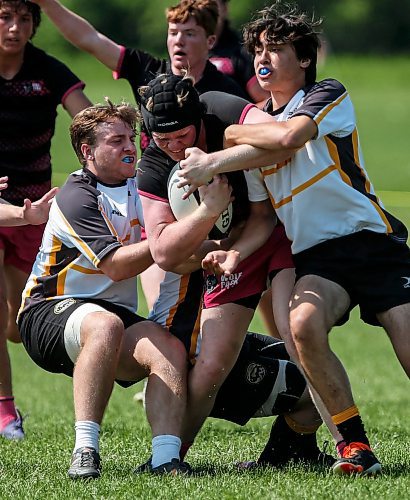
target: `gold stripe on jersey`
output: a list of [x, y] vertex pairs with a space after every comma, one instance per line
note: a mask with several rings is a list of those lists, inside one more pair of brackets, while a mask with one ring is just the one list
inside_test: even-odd
[[[354, 154], [354, 158], [355, 164], [360, 171], [362, 176], [365, 181], [365, 190], [367, 194], [371, 195], [371, 184], [369, 179], [360, 163], [359, 148], [359, 143], [357, 129], [356, 127], [352, 133], [352, 146]], [[332, 158], [338, 166], [339, 172], [342, 178], [349, 186], [353, 187], [351, 180], [347, 174], [342, 170], [336, 145], [327, 137], [324, 137], [330, 154]], [[378, 213], [386, 226], [387, 233], [394, 232], [382, 208], [380, 207], [378, 198], [376, 197], [377, 202], [373, 201], [369, 196], [367, 197]]]
[[134, 219], [130, 221], [131, 228], [132, 227], [134, 227], [140, 225], [140, 222], [138, 218], [136, 219]]
[[190, 274], [181, 276], [179, 289], [178, 294], [178, 299], [176, 303], [170, 308], [165, 324], [167, 328], [170, 328], [172, 324], [175, 315], [177, 311], [179, 305], [182, 301], [186, 294], [187, 286], [189, 282]]
[[314, 176], [312, 178], [293, 189], [291, 195], [284, 198], [279, 201], [275, 201], [272, 195], [269, 193], [273, 207], [277, 209], [291, 202], [294, 196], [299, 194], [307, 189], [314, 184], [318, 182], [329, 174], [337, 169], [337, 165], [331, 165]]
[[189, 359], [192, 364], [195, 364], [196, 355], [198, 343], [198, 337], [200, 332], [202, 303], [201, 299], [201, 304], [198, 310], [198, 316], [197, 316], [194, 328], [192, 332], [191, 339], [191, 343], [189, 353]]
[[343, 181], [351, 187], [353, 187], [352, 184], [350, 177], [343, 170], [341, 166], [340, 158], [338, 150], [335, 144], [326, 136], [325, 135], [324, 139], [326, 143], [329, 154], [333, 161]]
[[329, 105], [322, 109], [313, 119], [317, 125], [326, 117], [328, 113], [338, 105], [348, 96], [348, 92], [344, 92], [341, 96]]
[[263, 174], [261, 175], [268, 176], [277, 173], [280, 169], [284, 168], [289, 162], [290, 164], [290, 159], [284, 161], [276, 164], [269, 168], [270, 167], [264, 167], [264, 170], [260, 169], [260, 172]]
[[108, 217], [104, 210], [104, 209], [100, 202], [98, 204], [100, 212], [104, 219], [112, 234], [116, 236], [117, 240], [120, 241], [119, 235], [118, 234], [110, 219]]
[[67, 228], [67, 229], [70, 234], [79, 244], [83, 250], [95, 267], [98, 267], [100, 260], [87, 244], [79, 237], [72, 227], [68, 222], [66, 218], [57, 205], [57, 208], [60, 215]]
[[65, 286], [65, 282], [67, 277], [67, 273], [70, 268], [71, 266], [72, 268], [73, 263], [71, 263], [58, 273], [57, 282], [57, 296], [65, 295], [64, 294]]
[[38, 282], [37, 277], [34, 277], [33, 281], [33, 285], [31, 288], [27, 288], [23, 294], [22, 297], [22, 299], [19, 310], [18, 309], [17, 318], [18, 318], [25, 305], [26, 299], [30, 297], [33, 289], [34, 288], [38, 285]]
[[386, 226], [386, 231], [387, 233], [391, 233], [394, 231], [393, 230], [382, 208], [377, 203], [370, 199], [370, 201], [379, 214]]

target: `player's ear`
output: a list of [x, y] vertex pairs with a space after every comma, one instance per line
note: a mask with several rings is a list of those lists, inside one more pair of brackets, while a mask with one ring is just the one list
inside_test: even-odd
[[216, 40], [216, 35], [210, 35], [209, 37], [208, 35], [207, 42], [208, 46], [208, 50], [211, 50], [215, 44]]
[[309, 58], [304, 58], [300, 60], [300, 67], [304, 69], [308, 68], [311, 62], [311, 59]]
[[86, 144], [81, 144], [81, 153], [84, 159], [89, 160], [93, 159], [93, 156], [92, 151], [90, 146]]

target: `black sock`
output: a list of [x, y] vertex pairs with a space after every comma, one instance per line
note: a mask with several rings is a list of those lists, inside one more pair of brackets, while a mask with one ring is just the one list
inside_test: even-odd
[[369, 445], [369, 443], [363, 423], [360, 415], [356, 415], [339, 424], [337, 424], [337, 428], [342, 436], [344, 441], [348, 444], [355, 442], [360, 442]]
[[317, 459], [320, 451], [317, 445], [316, 436], [316, 432], [305, 434], [298, 433], [291, 429], [287, 423], [283, 415], [277, 417], [272, 427], [269, 439], [257, 462], [259, 463], [274, 466], [279, 466], [288, 463], [290, 460]]

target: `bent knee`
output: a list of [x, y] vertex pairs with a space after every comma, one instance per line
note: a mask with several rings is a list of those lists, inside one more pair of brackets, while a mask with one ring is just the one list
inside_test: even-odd
[[323, 320], [316, 314], [310, 314], [305, 311], [292, 311], [290, 317], [290, 324], [292, 340], [297, 349], [301, 346], [313, 346], [314, 344], [323, 342], [327, 337], [328, 330]]
[[82, 343], [91, 342], [95, 345], [99, 344], [102, 345], [110, 345], [118, 347], [122, 340], [124, 332], [124, 325], [121, 319], [114, 314], [107, 312], [94, 312], [87, 315], [82, 322], [81, 327], [81, 337]]
[[194, 370], [196, 370], [196, 383], [206, 389], [211, 388], [218, 390], [229, 374], [231, 367], [222, 362], [218, 362], [218, 360], [210, 359], [206, 359], [204, 360], [198, 359], [195, 365]]

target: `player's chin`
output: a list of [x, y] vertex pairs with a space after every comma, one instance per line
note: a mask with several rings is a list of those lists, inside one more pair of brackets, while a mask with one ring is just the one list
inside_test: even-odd
[[171, 152], [168, 150], [167, 154], [170, 156], [173, 161], [178, 162], [185, 159], [185, 151], [175, 152]]

